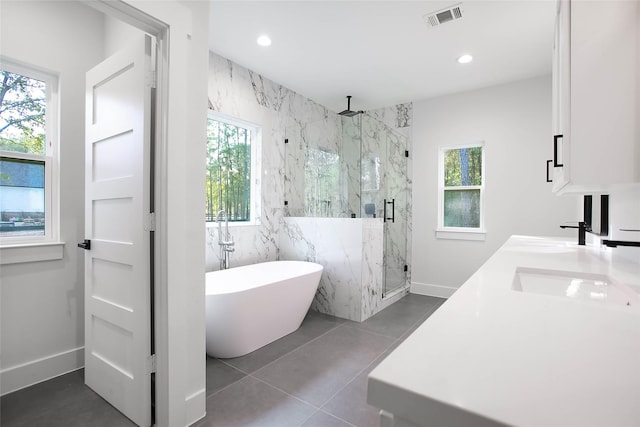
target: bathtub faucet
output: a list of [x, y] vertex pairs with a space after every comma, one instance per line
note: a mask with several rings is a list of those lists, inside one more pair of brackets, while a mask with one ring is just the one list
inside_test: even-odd
[[[220, 269], [228, 269], [230, 265], [229, 259], [230, 253], [235, 251], [233, 238], [229, 232], [228, 215], [224, 210], [220, 210], [216, 216], [216, 220], [218, 223], [218, 231], [220, 251]], [[225, 221], [225, 226], [224, 235], [223, 233], [221, 221], [223, 217]]]

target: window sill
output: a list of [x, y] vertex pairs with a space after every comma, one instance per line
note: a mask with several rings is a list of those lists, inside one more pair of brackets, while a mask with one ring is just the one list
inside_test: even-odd
[[46, 243], [15, 244], [0, 246], [0, 265], [4, 265], [13, 264], [54, 260], [58, 260], [63, 258], [64, 242], [50, 242]]
[[436, 238], [439, 239], [462, 240], [475, 241], [484, 241], [486, 237], [486, 231], [482, 230], [461, 230], [441, 229], [437, 229], [436, 232]]

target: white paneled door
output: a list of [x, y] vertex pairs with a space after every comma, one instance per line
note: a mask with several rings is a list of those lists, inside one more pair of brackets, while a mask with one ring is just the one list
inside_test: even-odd
[[115, 54], [88, 72], [86, 76], [85, 238], [85, 282], [85, 383], [138, 425], [149, 426], [152, 422], [151, 372], [153, 371], [151, 301], [152, 218], [151, 211], [151, 124], [152, 110], [151, 93], [154, 83], [152, 57], [152, 38], [145, 36], [129, 47]]

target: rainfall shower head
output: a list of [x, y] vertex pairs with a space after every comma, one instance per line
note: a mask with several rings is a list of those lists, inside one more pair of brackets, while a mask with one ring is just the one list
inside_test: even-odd
[[364, 113], [365, 112], [361, 110], [359, 111], [352, 111], [350, 108], [350, 101], [352, 96], [347, 96], [348, 106], [347, 104], [347, 109], [337, 114], [342, 115], [348, 117], [352, 117], [362, 113]]

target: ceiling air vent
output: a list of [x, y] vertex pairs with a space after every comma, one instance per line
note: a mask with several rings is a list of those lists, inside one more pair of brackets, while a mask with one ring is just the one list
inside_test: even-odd
[[462, 3], [460, 3], [449, 7], [423, 16], [427, 24], [430, 28], [436, 27], [442, 24], [456, 20], [462, 18]]

